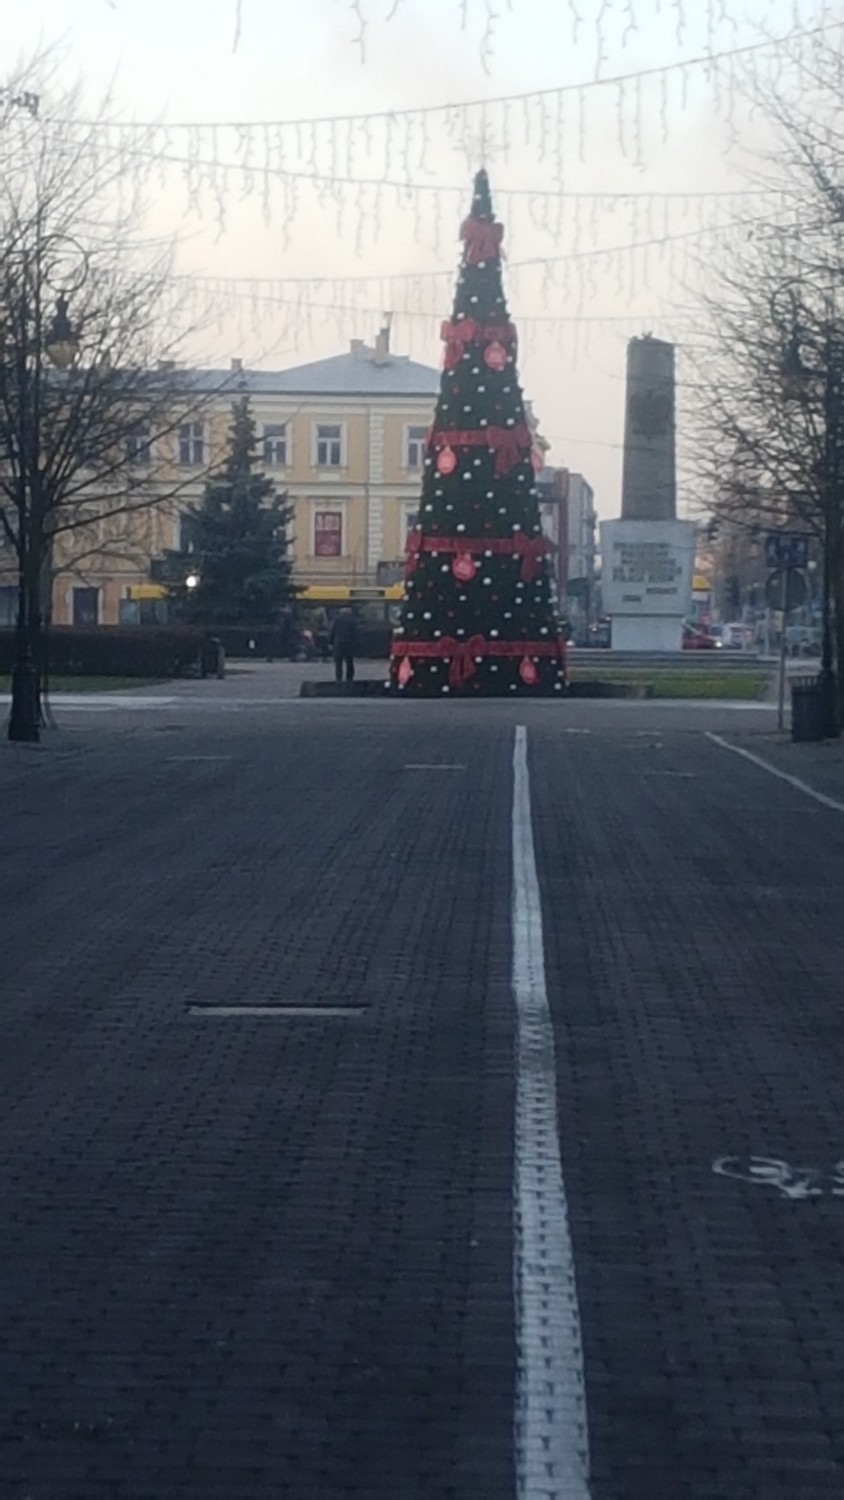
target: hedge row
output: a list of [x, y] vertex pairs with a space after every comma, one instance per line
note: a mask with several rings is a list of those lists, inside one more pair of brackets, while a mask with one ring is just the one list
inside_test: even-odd
[[[197, 671], [201, 646], [208, 632], [192, 627], [57, 627], [50, 630], [47, 646], [47, 663], [50, 676], [113, 676], [170, 678], [191, 675]], [[11, 630], [0, 630], [0, 673], [7, 676], [12, 670], [15, 651], [15, 633]]]
[[[52, 676], [111, 676], [173, 678], [197, 673], [202, 642], [213, 636], [222, 642], [228, 659], [280, 659], [284, 645], [280, 630], [269, 627], [223, 627], [175, 626], [98, 626], [94, 627], [52, 626], [47, 645], [48, 672]], [[363, 625], [358, 632], [357, 655], [364, 659], [387, 660], [392, 632], [386, 625]], [[10, 675], [15, 653], [15, 631], [0, 628], [0, 676]]]
[[[220, 639], [228, 659], [278, 659], [289, 656], [289, 648], [280, 630], [276, 627], [221, 626], [212, 628], [210, 633]], [[392, 629], [386, 624], [361, 624], [358, 629], [356, 654], [363, 659], [385, 659], [389, 654]]]

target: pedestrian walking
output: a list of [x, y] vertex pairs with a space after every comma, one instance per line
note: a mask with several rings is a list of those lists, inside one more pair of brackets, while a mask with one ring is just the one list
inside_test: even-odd
[[279, 629], [279, 654], [282, 659], [288, 659], [292, 661], [296, 659], [298, 643], [298, 632], [293, 611], [290, 606], [284, 606], [280, 612], [278, 625]]
[[330, 638], [334, 659], [336, 681], [341, 682], [345, 667], [345, 681], [352, 682], [355, 676], [355, 666], [354, 659], [357, 635], [357, 620], [351, 607], [345, 607], [340, 610], [331, 627]]

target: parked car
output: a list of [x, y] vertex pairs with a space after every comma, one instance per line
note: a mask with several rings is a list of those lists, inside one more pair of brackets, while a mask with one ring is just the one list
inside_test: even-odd
[[722, 642], [707, 632], [694, 626], [685, 625], [683, 631], [682, 646], [684, 650], [712, 650], [721, 648]]
[[816, 627], [803, 625], [787, 626], [786, 633], [786, 649], [788, 654], [793, 657], [815, 657], [820, 655], [821, 645], [821, 631]]
[[590, 647], [608, 649], [611, 645], [611, 620], [607, 618], [602, 618], [595, 624], [589, 626], [588, 634], [584, 644]]
[[754, 626], [742, 622], [732, 622], [724, 624], [722, 632], [722, 641], [725, 649], [740, 650], [747, 648], [752, 644], [754, 637]]

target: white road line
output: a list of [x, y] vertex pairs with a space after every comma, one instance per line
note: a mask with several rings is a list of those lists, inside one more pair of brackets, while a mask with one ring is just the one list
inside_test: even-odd
[[519, 1500], [588, 1500], [589, 1451], [581, 1336], [574, 1266], [560, 1156], [554, 1042], [546, 988], [542, 918], [532, 828], [526, 728], [519, 725], [515, 734], [512, 830], [513, 864], [513, 948], [512, 983], [517, 1016], [514, 1178], [514, 1284], [517, 1362], [515, 1429], [517, 1492]]
[[742, 747], [735, 745], [714, 732], [706, 731], [706, 737], [723, 748], [745, 759], [774, 776], [782, 780], [819, 803], [836, 811], [844, 813], [844, 803], [818, 791], [799, 778], [772, 765], [761, 757]]

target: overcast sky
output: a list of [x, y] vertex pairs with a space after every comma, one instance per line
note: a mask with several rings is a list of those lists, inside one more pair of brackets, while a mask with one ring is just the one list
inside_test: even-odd
[[[192, 351], [198, 358], [282, 367], [342, 351], [352, 336], [374, 336], [382, 309], [394, 312], [393, 348], [434, 366], [440, 362], [439, 321], [448, 314], [458, 250], [457, 232], [485, 134], [490, 175], [505, 228], [511, 313], [520, 330], [522, 381], [552, 446], [551, 460], [586, 473], [604, 518], [618, 514], [625, 346], [630, 335], [644, 331], [681, 340], [689, 331], [689, 288], [712, 243], [700, 231], [754, 212], [752, 200], [698, 196], [743, 191], [741, 110], [730, 112], [731, 78], [746, 62], [680, 71], [676, 64], [814, 23], [819, 8], [805, 0], [464, 0], [241, 0], [239, 39], [237, 0], [6, 0], [3, 10], [4, 68], [40, 43], [58, 42], [67, 79], [83, 76], [92, 101], [112, 81], [122, 119], [205, 123], [203, 132], [175, 129], [160, 141], [172, 164], [155, 195], [150, 227], [180, 235], [179, 268], [195, 277], [198, 297], [213, 298], [217, 319]], [[488, 107], [483, 133], [479, 114], [376, 125], [273, 131], [257, 123], [416, 109], [564, 88], [564, 101]], [[306, 179], [312, 174], [414, 182], [418, 189], [402, 198], [373, 186], [317, 193]], [[248, 194], [241, 172], [209, 168], [200, 196], [185, 189], [185, 161], [238, 162], [246, 154], [254, 170]], [[299, 175], [296, 200], [274, 170], [279, 164]], [[593, 80], [631, 74], [623, 89]], [[255, 123], [239, 134], [221, 128], [231, 121]], [[302, 283], [317, 274], [332, 281], [319, 289]], [[489, 36], [485, 19], [490, 9], [502, 12]], [[591, 195], [636, 194], [614, 204]], [[249, 278], [266, 279], [257, 303]]]

